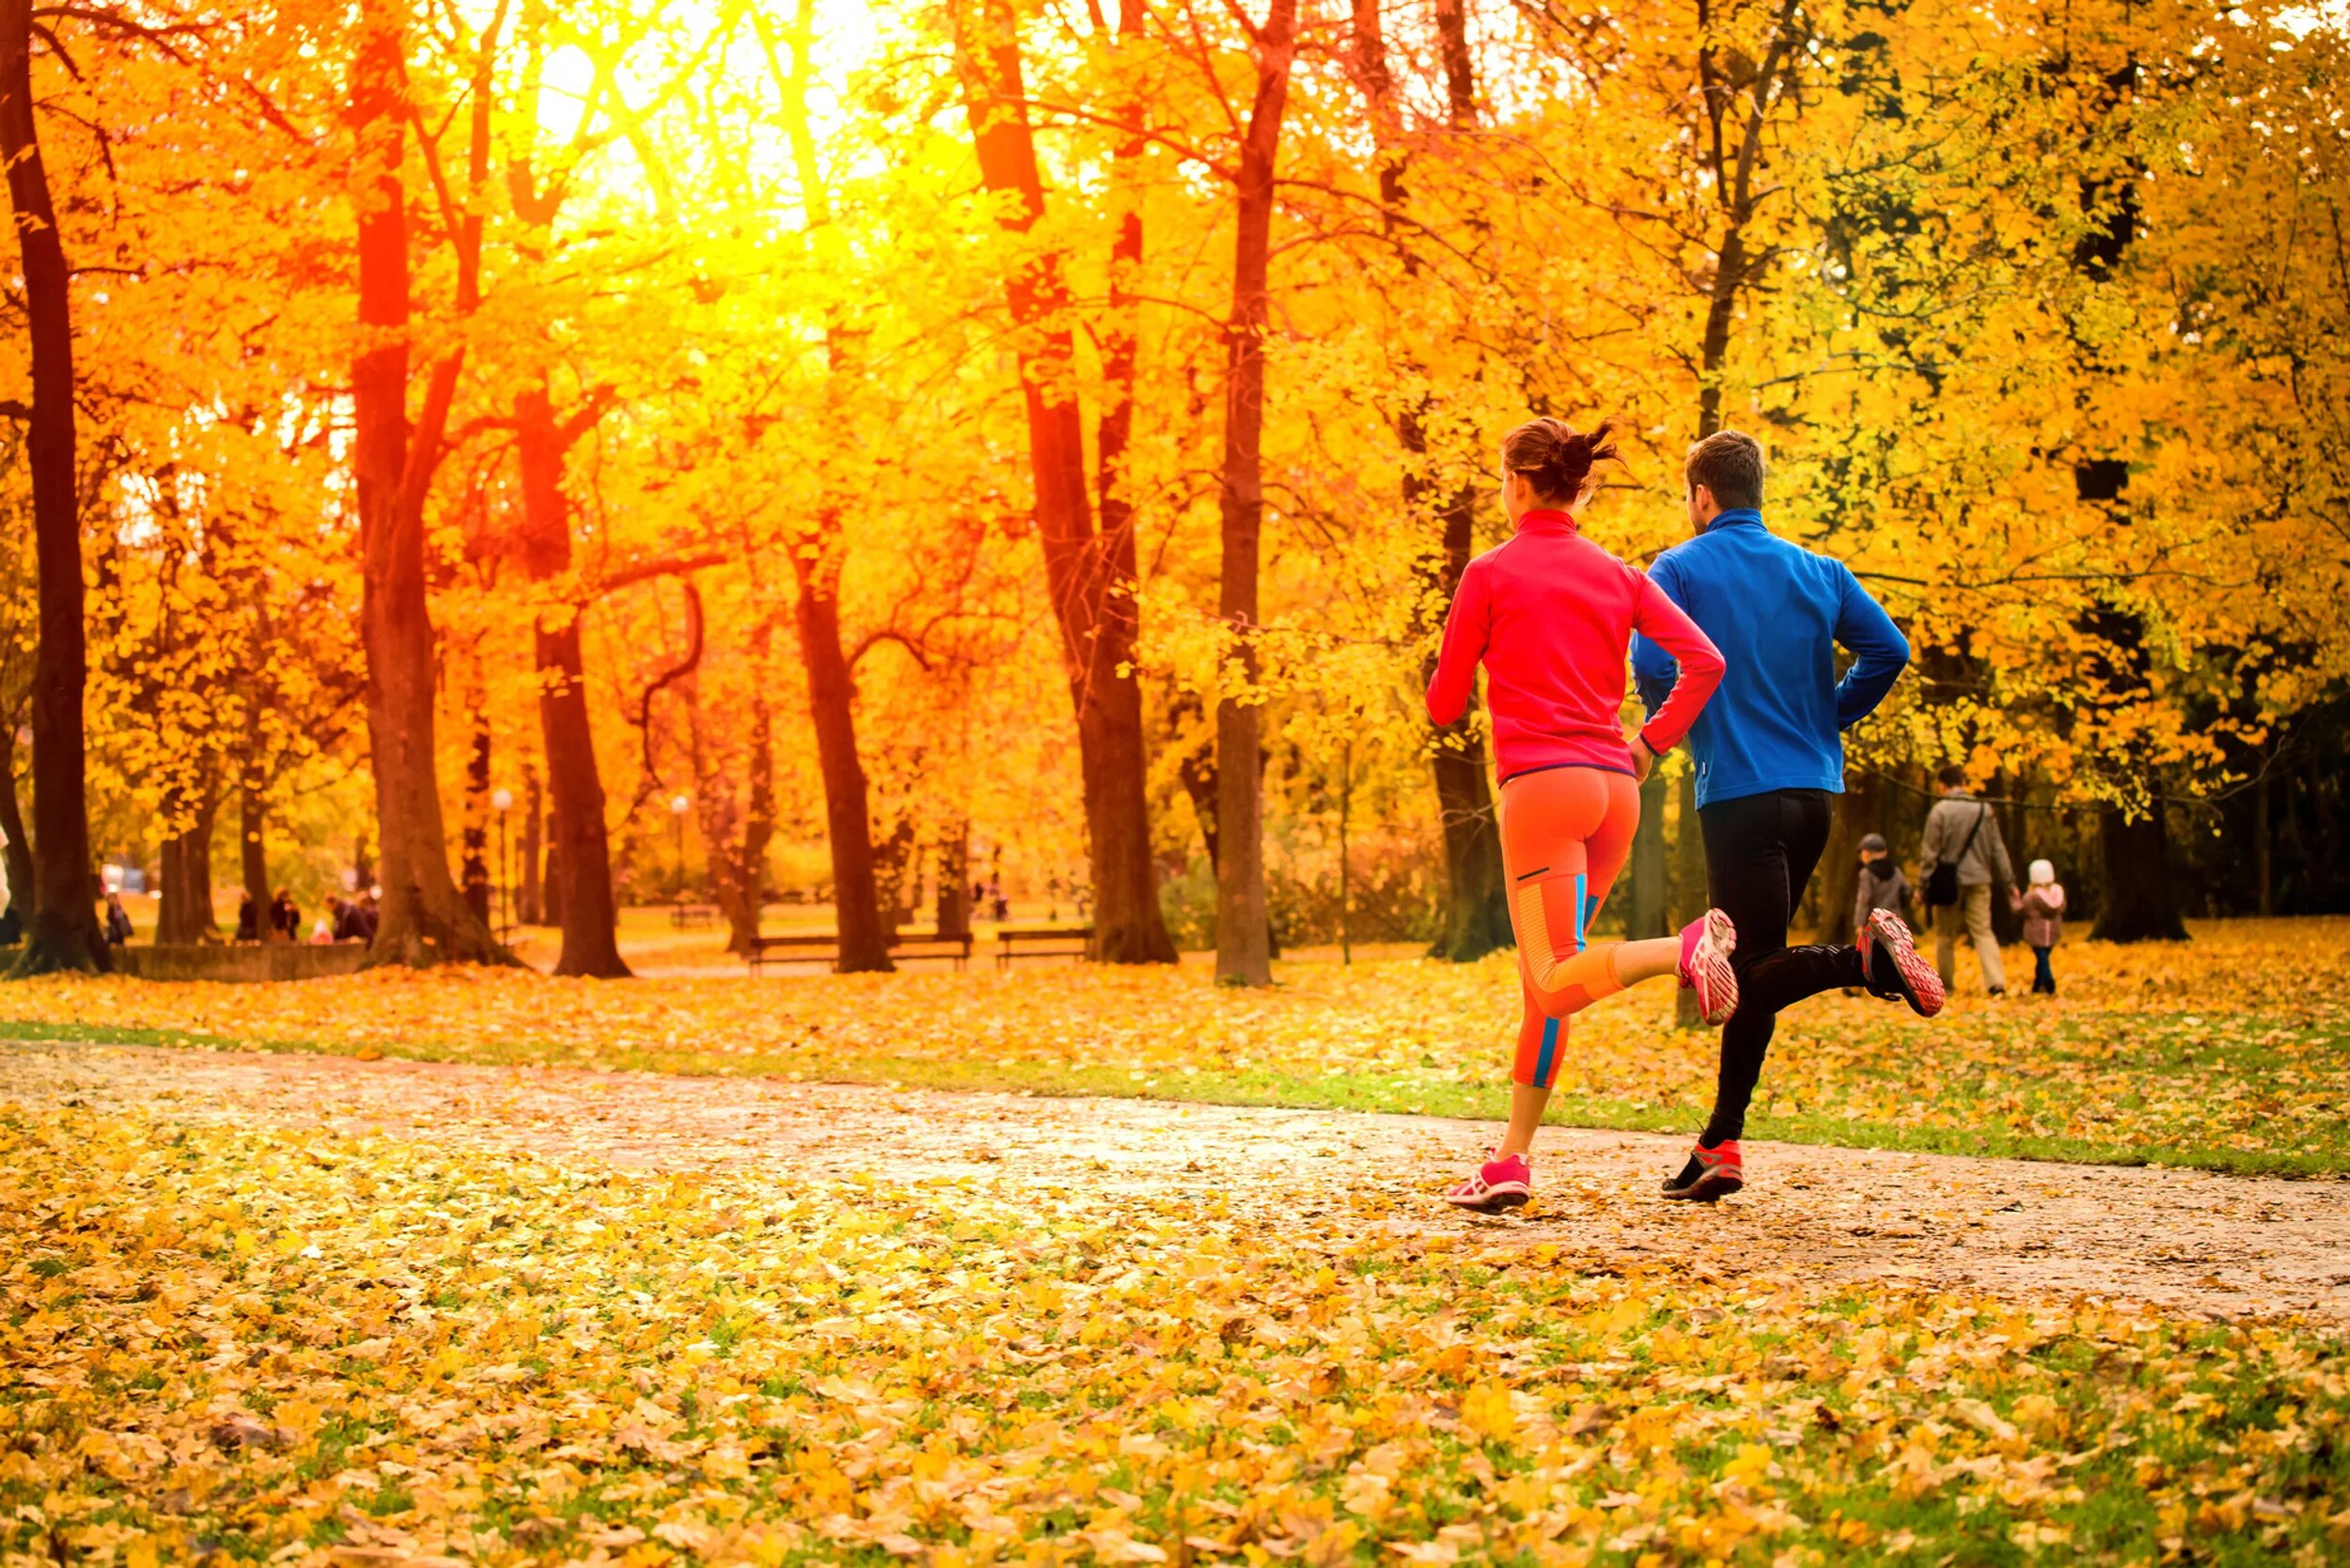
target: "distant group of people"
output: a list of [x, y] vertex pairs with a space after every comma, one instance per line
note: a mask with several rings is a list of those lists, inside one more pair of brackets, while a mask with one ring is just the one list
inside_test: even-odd
[[1935, 933], [1936, 970], [1946, 989], [1954, 982], [1955, 949], [1962, 931], [1975, 950], [1986, 992], [1994, 997], [2007, 993], [2005, 968], [1993, 927], [1994, 889], [2004, 889], [2011, 911], [2023, 915], [2023, 937], [2035, 954], [2034, 995], [2056, 994], [2051, 954], [2061, 936], [2066, 896], [2048, 859], [2034, 859], [2028, 868], [2026, 887], [2016, 886], [2011, 859], [1992, 807], [1968, 791], [1964, 771], [1948, 765], [1937, 776], [1942, 794], [1930, 810], [1922, 832], [1919, 886], [1914, 891], [1892, 858], [1884, 837], [1872, 833], [1862, 839], [1855, 905], [1856, 926], [1866, 922], [1872, 911], [1885, 910], [1907, 917], [1913, 896], [1921, 896]]
[[[373, 890], [364, 890], [351, 899], [329, 895], [323, 910], [311, 923], [307, 940], [317, 945], [347, 942], [372, 943], [380, 922], [380, 913]], [[293, 942], [303, 940], [302, 912], [287, 888], [279, 888], [267, 906], [257, 906], [249, 892], [241, 896], [235, 941], [254, 944], [265, 940]]]

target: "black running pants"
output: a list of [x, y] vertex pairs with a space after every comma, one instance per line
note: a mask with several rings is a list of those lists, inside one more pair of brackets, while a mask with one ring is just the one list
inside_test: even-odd
[[1855, 947], [1787, 946], [1788, 924], [1826, 845], [1833, 798], [1822, 790], [1780, 790], [1707, 805], [1699, 811], [1711, 902], [1731, 917], [1738, 937], [1732, 962], [1741, 996], [1736, 1012], [1723, 1027], [1716, 1105], [1702, 1138], [1709, 1145], [1739, 1137], [1781, 1009], [1829, 989], [1863, 985], [1866, 976]]

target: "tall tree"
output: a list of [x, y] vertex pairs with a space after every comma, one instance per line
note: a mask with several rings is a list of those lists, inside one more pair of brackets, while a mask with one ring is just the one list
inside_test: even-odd
[[554, 813], [554, 844], [564, 876], [560, 913], [562, 940], [555, 974], [623, 979], [632, 974], [617, 947], [618, 904], [614, 889], [603, 787], [594, 749], [581, 635], [584, 607], [564, 593], [573, 567], [571, 506], [563, 488], [566, 456], [601, 416], [607, 398], [594, 391], [558, 423], [546, 384], [541, 380], [516, 396], [513, 416], [523, 502], [523, 532], [518, 553], [526, 575], [545, 592], [534, 619], [533, 642], [540, 684], [540, 713]]
[[19, 243], [30, 349], [32, 400], [21, 414], [28, 428], [25, 450], [32, 484], [39, 594], [39, 639], [31, 694], [36, 860], [33, 911], [25, 947], [13, 967], [14, 974], [107, 968], [109, 955], [97, 919], [88, 823], [83, 701], [86, 672], [83, 568], [75, 452], [74, 373], [70, 279], [37, 133], [31, 71], [35, 11], [29, 0], [0, 0], [0, 142]]
[[461, 356], [455, 350], [435, 366], [415, 425], [408, 418], [410, 288], [406, 196], [401, 174], [407, 120], [404, 15], [398, 0], [368, 0], [362, 9], [349, 92], [357, 145], [351, 185], [358, 230], [360, 347], [352, 367], [352, 457], [364, 569], [362, 631], [368, 664], [368, 728], [376, 791], [383, 905], [373, 962], [496, 961], [508, 959], [448, 873], [445, 820], [436, 775], [434, 632], [428, 601], [425, 564], [426, 502], [441, 453]]
[[[1112, 963], [1169, 963], [1176, 957], [1158, 905], [1146, 803], [1147, 762], [1139, 683], [1132, 674], [1136, 639], [1134, 531], [1097, 531], [1087, 479], [1081, 411], [1072, 389], [1074, 349], [1062, 257], [1048, 250], [1011, 262], [1003, 282], [1014, 325], [1035, 493], [1035, 511], [1078, 730], [1089, 854], [1094, 888], [1092, 958]], [[1012, 198], [1000, 212], [1004, 228], [1027, 237], [1045, 212], [1045, 197], [1030, 125], [1016, 23], [1007, 0], [954, 0], [949, 8], [965, 107], [982, 179], [989, 192]]]
[[[1225, 661], [1227, 687], [1234, 677], [1252, 687], [1259, 672], [1260, 559], [1264, 506], [1262, 463], [1265, 380], [1264, 338], [1269, 320], [1269, 271], [1277, 156], [1294, 53], [1296, 0], [1271, 0], [1264, 24], [1250, 26], [1257, 81], [1235, 180], [1234, 268], [1227, 348], [1225, 428], [1221, 469], [1219, 610], [1234, 646]], [[1262, 986], [1271, 980], [1262, 839], [1261, 705], [1251, 689], [1222, 691], [1216, 714], [1217, 820], [1223, 848], [1218, 873], [1216, 974], [1225, 982]]]
[[[1466, 963], [1512, 943], [1498, 828], [1482, 735], [1472, 713], [1432, 733], [1430, 751], [1447, 873], [1446, 919], [1431, 955]], [[1468, 481], [1443, 486], [1430, 474], [1429, 399], [1409, 393], [1392, 414], [1397, 439], [1406, 457], [1402, 491], [1407, 515], [1435, 520], [1436, 548], [1425, 557], [1421, 573], [1424, 611], [1418, 629], [1434, 644], [1474, 547], [1475, 489]], [[1406, 279], [1405, 299], [1418, 294], [1423, 268], [1415, 227], [1407, 219], [1409, 148], [1402, 99], [1388, 58], [1380, 0], [1352, 0], [1355, 47], [1352, 62], [1367, 104], [1375, 149], [1383, 231]], [[1475, 129], [1477, 113], [1475, 75], [1461, 0], [1442, 0], [1435, 8], [1446, 92], [1446, 132], [1458, 136]], [[1403, 369], [1407, 382], [1419, 379], [1418, 337], [1406, 328]], [[1423, 680], [1434, 674], [1433, 649], [1423, 666]]]
[[[788, 545], [794, 572], [796, 620], [824, 796], [838, 949], [836, 967], [843, 972], [889, 972], [892, 923], [884, 914], [868, 778], [858, 743], [853, 666], [843, 648], [838, 598], [847, 543], [842, 510], [827, 504], [809, 527], [792, 529]], [[787, 72], [775, 53], [772, 31], [759, 24], [781, 97], [782, 115], [799, 179], [805, 222], [811, 232], [825, 229], [833, 221], [831, 196], [817, 159], [807, 109], [814, 24], [813, 0], [799, 0], [791, 40], [793, 63]], [[851, 368], [851, 336], [829, 311], [824, 327], [826, 401], [836, 403]]]

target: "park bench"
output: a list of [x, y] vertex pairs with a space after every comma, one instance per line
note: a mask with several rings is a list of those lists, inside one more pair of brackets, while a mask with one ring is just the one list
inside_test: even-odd
[[1000, 927], [996, 933], [998, 945], [996, 967], [1007, 970], [1016, 957], [1070, 956], [1086, 957], [1093, 933], [1092, 927], [1073, 928], [1053, 927]]
[[708, 904], [679, 904], [672, 907], [670, 914], [670, 924], [676, 929], [709, 926], [714, 923], [718, 913], [715, 907]]
[[[839, 942], [838, 933], [807, 933], [754, 936], [745, 957], [751, 973], [758, 974], [772, 954], [776, 962], [822, 961], [838, 965]], [[887, 949], [893, 961], [901, 959], [951, 958], [957, 970], [964, 969], [973, 949], [971, 934], [943, 936], [935, 933], [901, 932]]]

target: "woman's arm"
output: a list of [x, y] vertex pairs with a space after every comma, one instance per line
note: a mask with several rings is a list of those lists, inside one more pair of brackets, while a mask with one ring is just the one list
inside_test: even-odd
[[1655, 584], [1643, 574], [1635, 604], [1635, 631], [1673, 656], [1679, 670], [1669, 694], [1640, 732], [1641, 741], [1659, 757], [1681, 742], [1721, 681], [1726, 666], [1720, 652], [1695, 622]]
[[1476, 668], [1486, 648], [1490, 623], [1490, 603], [1480, 560], [1472, 560], [1462, 573], [1447, 620], [1436, 667], [1426, 694], [1426, 708], [1433, 722], [1440, 727], [1449, 727], [1465, 713], [1474, 694]]

